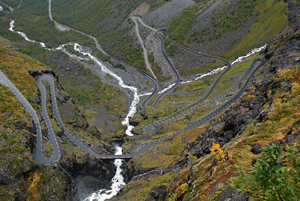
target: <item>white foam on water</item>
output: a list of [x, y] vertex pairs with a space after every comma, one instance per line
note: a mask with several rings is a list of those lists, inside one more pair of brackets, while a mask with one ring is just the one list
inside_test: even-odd
[[127, 114], [123, 121], [121, 122], [122, 124], [127, 126], [126, 133], [129, 136], [133, 136], [132, 130], [134, 127], [129, 124], [129, 119], [136, 113], [137, 109], [137, 105], [140, 99], [139, 97], [137, 88], [132, 86], [127, 85], [123, 82], [122, 78], [117, 75], [113, 72], [111, 71], [102, 63], [94, 56], [87, 52], [83, 52], [82, 49], [82, 47], [77, 43], [75, 43], [74, 46], [74, 50], [75, 50], [81, 53], [86, 56], [87, 56], [101, 67], [101, 69], [103, 72], [108, 74], [115, 78], [118, 82], [119, 86], [125, 89], [132, 91], [133, 95], [133, 99], [129, 107], [128, 113]]
[[[97, 63], [101, 68], [101, 69], [105, 74], [109, 74], [117, 80], [120, 87], [130, 90], [133, 94], [133, 100], [129, 108], [128, 113], [125, 118], [122, 122], [122, 124], [127, 126], [126, 135], [133, 136], [132, 130], [134, 127], [129, 124], [129, 119], [136, 113], [137, 109], [137, 105], [140, 99], [139, 98], [138, 91], [136, 87], [126, 85], [123, 81], [121, 77], [120, 77], [110, 70], [95, 57], [90, 54], [90, 53], [82, 51], [82, 47], [78, 43], [74, 43], [70, 42], [66, 44], [63, 44], [56, 48], [47, 48], [45, 43], [38, 42], [42, 47], [48, 50], [60, 50], [64, 52], [69, 56], [73, 58], [77, 58], [82, 60], [86, 60], [86, 58], [80, 57], [76, 55], [70, 53], [66, 51], [64, 47], [67, 45], [74, 45], [74, 50], [75, 50]], [[116, 173], [112, 180], [112, 185], [110, 190], [102, 189], [97, 192], [92, 194], [90, 197], [84, 200], [96, 200], [100, 201], [104, 200], [109, 199], [116, 195], [121, 188], [125, 185], [124, 179], [121, 173], [122, 171], [121, 167], [122, 163], [122, 159], [116, 159], [114, 163], [116, 167]], [[14, 31], [14, 25], [15, 21], [11, 20], [9, 29], [11, 32], [15, 32], [22, 36], [25, 40], [29, 42], [36, 43], [37, 41], [29, 39], [25, 33], [18, 31]], [[116, 151], [115, 155], [122, 155], [122, 147], [116, 146]]]
[[[117, 80], [120, 87], [130, 90], [133, 94], [133, 99], [128, 110], [128, 113], [122, 122], [122, 124], [127, 126], [126, 133], [129, 136], [133, 136], [132, 130], [134, 127], [129, 124], [129, 119], [136, 113], [137, 109], [137, 105], [139, 101], [141, 96], [149, 95], [152, 93], [140, 94], [139, 96], [137, 88], [130, 86], [126, 85], [123, 81], [121, 77], [120, 77], [110, 70], [94, 56], [87, 52], [82, 51], [82, 47], [78, 43], [74, 43], [70, 42], [66, 44], [61, 45], [56, 48], [47, 48], [45, 43], [44, 43], [29, 39], [25, 33], [18, 31], [14, 31], [14, 25], [15, 21], [11, 19], [9, 31], [15, 32], [22, 36], [26, 41], [34, 43], [39, 43], [41, 47], [42, 47], [48, 50], [60, 50], [64, 52], [73, 58], [77, 58], [83, 60], [87, 60], [87, 59], [67, 52], [64, 48], [67, 45], [74, 45], [74, 50], [75, 50], [97, 63], [101, 68], [102, 72], [109, 74]], [[122, 170], [121, 167], [122, 163], [122, 159], [116, 159], [114, 163], [116, 167], [116, 173], [112, 180], [112, 185], [110, 190], [102, 189], [94, 193], [83, 201], [90, 201], [94, 200], [103, 201], [111, 198], [117, 194], [118, 192], [125, 184], [123, 176], [121, 174]], [[266, 47], [266, 45], [252, 50], [244, 56], [239, 57], [231, 63], [232, 65], [237, 63], [241, 61], [255, 53], [260, 51]], [[223, 67], [215, 69], [208, 73], [200, 75], [200, 76], [192, 80], [184, 82], [181, 82], [181, 84], [185, 84], [222, 71], [227, 66], [223, 66]], [[122, 155], [122, 147], [116, 146], [116, 151], [115, 155]], [[172, 84], [167, 87], [159, 92], [157, 93], [162, 93], [171, 88], [175, 84]], [[52, 20], [51, 12], [51, 8], [49, 6], [49, 15]], [[51, 4], [51, 0], [49, 0], [49, 4]]]
[[[122, 163], [122, 159], [116, 159], [114, 163], [116, 167], [116, 173], [114, 177], [112, 179], [112, 184], [111, 189], [107, 190], [108, 189], [102, 189], [98, 191], [93, 193], [90, 197], [84, 199], [84, 201], [95, 201], [95, 200], [99, 201], [103, 201], [107, 199], [109, 199], [116, 195], [122, 187], [126, 185], [126, 184], [124, 181], [124, 179], [121, 173], [122, 171], [121, 167]], [[115, 155], [122, 155], [122, 147], [116, 146], [115, 147], [116, 151]]]
[[[16, 31], [14, 29], [14, 25], [15, 21], [13, 20], [10, 21], [10, 26], [9, 31], [17, 33], [21, 36], [27, 41], [33, 43], [39, 43], [41, 47], [46, 48], [46, 47], [45, 43], [40, 42], [33, 40], [29, 39], [25, 33], [24, 32]], [[48, 47], [47, 49], [49, 49]]]
[[171, 88], [176, 84], [174, 83], [172, 84], [160, 91], [157, 93], [159, 94], [163, 93]]
[[[252, 50], [245, 55], [243, 56], [238, 57], [238, 58], [231, 62], [231, 65], [233, 65], [242, 61], [252, 55], [266, 48], [267, 44], [266, 44], [261, 47], [252, 49]], [[227, 67], [228, 66], [222, 66], [224, 67], [217, 68], [207, 73], [199, 75], [199, 76], [191, 80], [186, 81], [182, 81], [181, 84], [187, 84], [193, 81], [195, 81], [204, 77], [215, 74], [221, 71]]]

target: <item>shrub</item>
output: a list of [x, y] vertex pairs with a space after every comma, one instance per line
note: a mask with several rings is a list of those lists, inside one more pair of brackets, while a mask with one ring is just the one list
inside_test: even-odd
[[253, 200], [283, 200], [290, 201], [299, 200], [300, 194], [300, 164], [299, 155], [294, 148], [288, 146], [286, 149], [288, 153], [287, 164], [291, 166], [291, 168], [283, 167], [281, 159], [282, 159], [283, 152], [282, 147], [278, 144], [271, 146], [267, 145], [262, 151], [261, 156], [257, 160], [256, 164], [251, 168], [251, 172], [247, 174], [239, 167], [240, 176], [231, 179], [232, 184], [230, 184], [240, 192], [247, 195]]
[[225, 157], [225, 152], [224, 154], [223, 150], [220, 149], [220, 144], [212, 142], [212, 149], [211, 147], [210, 151], [215, 153], [217, 158], [217, 162], [222, 162]]

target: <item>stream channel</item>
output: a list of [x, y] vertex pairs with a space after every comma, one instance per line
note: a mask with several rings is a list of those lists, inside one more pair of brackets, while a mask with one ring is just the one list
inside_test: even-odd
[[[100, 69], [103, 74], [108, 74], [117, 80], [118, 86], [124, 89], [131, 91], [132, 97], [133, 97], [128, 110], [125, 118], [123, 119], [122, 124], [126, 126], [126, 134], [129, 136], [133, 136], [132, 130], [134, 127], [128, 123], [130, 119], [137, 111], [137, 106], [141, 97], [149, 94], [139, 94], [137, 87], [126, 85], [123, 80], [123, 79], [107, 67], [97, 58], [90, 53], [84, 51], [82, 47], [77, 43], [69, 43], [61, 45], [56, 48], [47, 48], [45, 43], [29, 39], [24, 32], [16, 31], [14, 29], [14, 25], [15, 21], [11, 19], [9, 31], [15, 32], [22, 36], [26, 41], [34, 43], [39, 43], [41, 47], [42, 47], [48, 50], [55, 50], [62, 51], [71, 57], [80, 60], [93, 60], [97, 65]], [[99, 190], [88, 197], [85, 198], [84, 201], [96, 201], [94, 200], [103, 201], [109, 199], [116, 195], [121, 188], [125, 185], [124, 179], [121, 173], [122, 159], [115, 159], [114, 163], [116, 168], [116, 173], [112, 180], [112, 185], [109, 190], [105, 189]], [[186, 84], [191, 82], [216, 73], [221, 71], [226, 67], [221, 67], [205, 73], [199, 75], [195, 78], [181, 83], [182, 84]], [[244, 56], [238, 58], [232, 62], [232, 65], [237, 63], [241, 61], [255, 53], [260, 51], [266, 47], [266, 45], [252, 50]], [[80, 53], [86, 57], [80, 57], [74, 54], [67, 52], [65, 48], [63, 48], [67, 45], [74, 45], [74, 50]], [[115, 145], [115, 155], [122, 155], [122, 147], [119, 145]], [[160, 93], [172, 86], [167, 87], [159, 92]]]

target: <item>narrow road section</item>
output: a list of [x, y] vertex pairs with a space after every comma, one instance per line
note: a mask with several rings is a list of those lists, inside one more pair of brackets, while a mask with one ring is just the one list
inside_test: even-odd
[[[131, 16], [131, 18], [135, 24], [135, 31], [139, 41], [142, 47], [144, 56], [145, 63], [147, 68], [151, 73], [153, 77], [157, 80], [157, 79], [154, 73], [148, 60], [148, 56], [147, 51], [145, 47], [142, 39], [140, 35], [139, 30], [138, 22], [136, 20], [142, 21], [140, 19], [140, 18], [133, 16]], [[153, 28], [150, 29], [153, 30]]]
[[158, 89], [158, 85], [155, 79], [147, 73], [141, 70], [137, 69], [126, 63], [115, 58], [104, 50], [103, 50], [98, 41], [95, 37], [83, 32], [67, 26], [60, 23], [54, 20], [52, 16], [51, 7], [51, 0], [48, 0], [49, 10], [48, 8], [49, 14], [49, 16], [50, 20], [51, 20], [57, 24], [65, 28], [76, 32], [86, 36], [90, 38], [95, 42], [97, 50], [98, 49], [103, 54], [108, 57], [110, 57], [110, 60], [121, 64], [127, 68], [141, 76], [146, 79], [150, 80], [150, 81], [153, 85], [153, 87], [151, 95], [140, 104], [141, 109], [145, 108], [149, 100], [156, 95]]

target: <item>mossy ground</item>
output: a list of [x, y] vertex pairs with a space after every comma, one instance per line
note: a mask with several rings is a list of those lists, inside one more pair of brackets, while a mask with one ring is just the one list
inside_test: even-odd
[[[1, 130], [0, 151], [2, 155], [0, 161], [4, 176], [3, 184], [0, 188], [1, 195], [0, 200], [13, 200], [17, 198], [31, 200], [48, 200], [52, 199], [65, 200], [71, 185], [69, 176], [65, 174], [63, 170], [59, 169], [56, 165], [42, 167], [33, 160], [32, 153], [34, 149], [34, 142], [35, 138], [34, 133], [35, 126], [31, 118], [28, 113], [17, 98], [10, 91], [7, 87], [0, 85], [0, 97], [1, 101], [0, 108], [0, 120]], [[49, 68], [42, 63], [27, 56], [19, 52], [8, 40], [1, 38], [0, 52], [1, 56], [0, 68], [2, 72], [8, 76], [8, 77], [28, 100], [37, 112], [39, 117], [41, 117], [41, 110], [40, 99], [37, 86], [34, 78], [30, 76], [28, 71], [34, 71], [49, 70]], [[88, 141], [93, 143], [87, 145], [93, 146], [92, 148], [99, 152], [108, 154], [107, 147], [111, 149], [110, 145], [104, 145], [99, 139], [97, 128], [89, 127], [86, 131], [84, 128], [86, 124], [86, 120], [75, 105], [69, 100], [72, 110], [67, 112], [73, 115], [70, 121], [62, 117], [66, 122], [66, 127], [85, 143]], [[69, 155], [76, 154], [76, 159], [75, 163], [82, 164], [86, 154], [81, 149], [76, 146], [64, 135], [62, 135], [60, 145], [65, 158], [73, 158]], [[43, 153], [47, 156], [52, 155], [52, 148], [46, 139], [48, 136], [47, 127], [42, 120], [42, 131], [44, 138], [44, 146]], [[53, 118], [52, 107], [50, 103], [50, 88], [46, 83], [47, 95], [47, 108], [49, 115]], [[62, 130], [58, 125], [55, 119], [51, 119], [54, 130], [56, 134], [62, 134]], [[57, 87], [58, 93], [60, 93]]]

